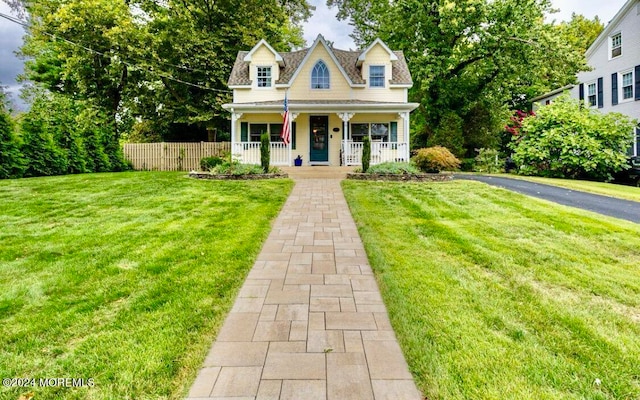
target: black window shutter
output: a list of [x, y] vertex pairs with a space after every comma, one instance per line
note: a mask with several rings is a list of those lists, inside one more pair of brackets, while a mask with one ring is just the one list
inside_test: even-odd
[[390, 124], [390, 142], [397, 142], [397, 123], [396, 121], [392, 121]]
[[638, 66], [635, 66], [635, 100], [640, 100], [640, 65], [636, 65]]
[[599, 108], [603, 108], [604, 104], [603, 103], [604, 96], [603, 83], [603, 79], [602, 77], [597, 79], [597, 107]]
[[582, 101], [584, 100], [584, 84], [582, 83], [580, 84], [579, 85], [579, 100]]
[[241, 122], [241, 142], [248, 142], [248, 122]]
[[617, 105], [618, 103], [618, 73], [614, 73], [611, 75], [612, 89], [612, 105]]
[[291, 122], [291, 141], [292, 149], [295, 150], [296, 148], [296, 122]]

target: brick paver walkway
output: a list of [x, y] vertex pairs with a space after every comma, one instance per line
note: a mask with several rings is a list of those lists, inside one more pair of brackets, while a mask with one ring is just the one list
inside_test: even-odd
[[419, 400], [421, 396], [416, 388], [396, 339], [356, 228], [337, 180], [308, 179], [297, 181], [235, 303], [207, 357], [201, 370], [189, 393], [189, 399], [331, 399]]

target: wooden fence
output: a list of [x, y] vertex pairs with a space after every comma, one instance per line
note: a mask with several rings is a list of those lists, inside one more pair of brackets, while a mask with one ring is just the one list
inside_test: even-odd
[[224, 142], [174, 143], [163, 142], [159, 143], [147, 143], [125, 144], [123, 149], [125, 158], [131, 161], [135, 170], [183, 171], [196, 170], [200, 170], [200, 162], [201, 158], [209, 156], [219, 156], [226, 152], [230, 152], [231, 147], [230, 142]]

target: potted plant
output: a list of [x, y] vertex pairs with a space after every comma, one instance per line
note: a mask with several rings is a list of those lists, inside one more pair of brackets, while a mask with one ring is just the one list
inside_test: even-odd
[[298, 155], [296, 159], [294, 159], [294, 165], [297, 167], [302, 166], [302, 162], [303, 162], [301, 155]]

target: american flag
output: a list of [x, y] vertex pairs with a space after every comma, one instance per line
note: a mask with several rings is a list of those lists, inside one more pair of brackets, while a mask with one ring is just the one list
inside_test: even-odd
[[288, 102], [286, 93], [285, 92], [284, 107], [284, 113], [283, 126], [281, 134], [281, 138], [284, 144], [287, 145], [290, 143], [290, 123], [289, 118]]

